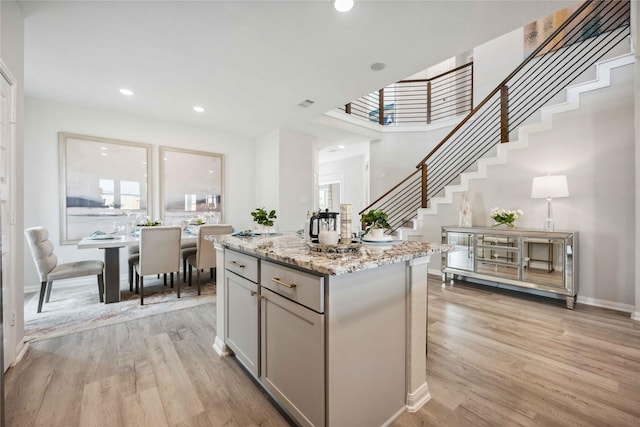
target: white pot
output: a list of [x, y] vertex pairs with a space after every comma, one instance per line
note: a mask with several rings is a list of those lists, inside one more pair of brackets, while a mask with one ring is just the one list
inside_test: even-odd
[[368, 234], [369, 234], [372, 239], [382, 239], [384, 235], [384, 229], [380, 228], [371, 228]]

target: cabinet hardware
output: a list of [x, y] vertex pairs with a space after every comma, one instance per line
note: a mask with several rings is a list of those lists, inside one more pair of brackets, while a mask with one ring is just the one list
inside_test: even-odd
[[276, 283], [280, 285], [284, 286], [288, 288], [295, 288], [296, 286], [296, 284], [289, 284], [280, 280], [279, 278], [272, 278], [271, 280]]
[[231, 264], [238, 266], [240, 268], [245, 268], [245, 265], [237, 263], [236, 261], [231, 261]]
[[255, 291], [250, 291], [250, 295], [253, 296], [254, 296], [258, 293]]

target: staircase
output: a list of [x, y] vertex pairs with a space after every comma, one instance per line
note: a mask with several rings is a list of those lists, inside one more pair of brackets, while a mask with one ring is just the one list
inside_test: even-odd
[[[628, 1], [590, 0], [581, 5], [564, 23], [460, 122], [416, 167], [415, 171], [359, 213], [361, 214], [371, 209], [382, 209], [389, 215], [390, 232], [398, 232], [404, 239], [420, 234], [419, 223], [428, 215], [437, 213], [439, 204], [452, 203], [454, 193], [467, 191], [470, 181], [486, 177], [488, 168], [493, 165], [504, 164], [509, 152], [527, 147], [529, 134], [550, 129], [553, 114], [577, 108], [580, 94], [602, 85], [607, 85], [611, 68], [631, 62], [633, 57], [622, 57], [602, 62], [597, 68], [598, 79], [565, 89], [629, 37], [630, 6]], [[566, 101], [551, 107], [547, 105], [566, 89]], [[541, 117], [537, 123], [529, 123], [538, 113]]]
[[471, 181], [485, 179], [491, 176], [492, 167], [507, 164], [509, 159], [509, 153], [530, 147], [530, 137], [538, 133], [553, 130], [553, 116], [575, 110], [580, 109], [580, 96], [585, 93], [609, 87], [611, 83], [611, 74], [613, 69], [626, 66], [633, 65], [635, 59], [631, 52], [623, 55], [599, 62], [595, 68], [596, 76], [593, 80], [573, 85], [566, 89], [566, 101], [543, 107], [540, 112], [540, 119], [536, 122], [520, 126], [517, 130], [517, 139], [511, 141], [507, 144], [497, 144], [494, 155], [481, 158], [476, 162], [477, 170], [461, 173], [459, 179], [459, 183], [448, 185], [444, 188], [443, 195], [431, 198], [428, 208], [418, 208], [416, 217], [408, 223], [408, 226], [398, 228], [396, 232], [399, 238], [406, 240], [422, 240], [424, 233], [423, 224], [429, 222], [428, 217], [438, 215], [440, 206], [453, 204], [455, 194], [469, 192]]

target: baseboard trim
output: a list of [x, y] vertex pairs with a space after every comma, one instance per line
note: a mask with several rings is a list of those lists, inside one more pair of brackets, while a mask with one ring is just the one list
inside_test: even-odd
[[640, 311], [636, 311], [631, 313], [631, 319], [636, 321], [640, 321]]
[[220, 356], [218, 357], [227, 357], [233, 355], [233, 353], [230, 349], [219, 336], [216, 336], [214, 341], [213, 348], [215, 352]]
[[16, 358], [15, 362], [11, 364], [11, 366], [15, 366], [22, 358], [26, 353], [30, 346], [30, 342], [22, 342], [22, 344], [17, 350]]
[[[587, 297], [578, 295], [577, 302], [578, 303], [604, 308], [630, 313], [631, 313], [633, 319], [634, 313], [634, 306], [630, 304], [625, 304], [607, 300], [600, 299]], [[640, 312], [635, 312], [639, 315], [640, 315]]]
[[432, 398], [429, 391], [428, 385], [425, 381], [420, 387], [418, 387], [415, 391], [407, 393], [407, 401], [406, 406], [408, 412], [416, 412], [425, 404]]

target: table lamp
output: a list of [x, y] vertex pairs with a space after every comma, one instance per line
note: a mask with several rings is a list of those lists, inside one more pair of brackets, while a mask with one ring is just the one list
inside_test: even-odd
[[545, 231], [554, 231], [554, 226], [551, 214], [551, 202], [552, 198], [564, 197], [568, 197], [569, 194], [566, 177], [565, 175], [546, 175], [548, 176], [534, 177], [533, 179], [531, 193], [531, 198], [546, 198], [547, 202], [547, 216], [545, 220], [544, 227]]

